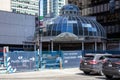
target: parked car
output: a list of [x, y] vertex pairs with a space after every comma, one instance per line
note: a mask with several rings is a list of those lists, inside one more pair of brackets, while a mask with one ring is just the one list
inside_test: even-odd
[[106, 61], [108, 55], [109, 56], [113, 54], [102, 54], [92, 53], [90, 54], [86, 54], [80, 61], [80, 70], [81, 70], [86, 74], [90, 74], [91, 72], [98, 73], [101, 75], [103, 75], [102, 70], [102, 66], [105, 61]]
[[106, 77], [106, 78], [110, 79], [114, 77], [115, 76], [119, 76], [120, 78], [120, 55], [113, 55], [109, 57], [107, 61], [103, 64], [103, 70], [102, 70], [104, 74]]

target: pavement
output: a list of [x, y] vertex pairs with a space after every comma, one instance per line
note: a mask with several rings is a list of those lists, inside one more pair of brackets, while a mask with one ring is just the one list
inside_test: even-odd
[[13, 73], [9, 74], [3, 73], [5, 74], [0, 74], [0, 80], [7, 79], [15, 79], [16, 78], [17, 79], [28, 78], [29, 75], [29, 78], [34, 78], [47, 77], [54, 77], [58, 76], [56, 77], [62, 76], [73, 75], [77, 73], [80, 73], [80, 70], [77, 68], [69, 68], [67, 69], [44, 69], [37, 71], [29, 72], [25, 72]]
[[[42, 69], [38, 71], [26, 72], [13, 73], [7, 74], [9, 73], [0, 74], [0, 80], [106, 80], [105, 76], [95, 75], [85, 75], [81, 70], [80, 72], [79, 68], [69, 68], [65, 69]], [[117, 78], [113, 79], [110, 80], [120, 80], [120, 79], [116, 79]]]

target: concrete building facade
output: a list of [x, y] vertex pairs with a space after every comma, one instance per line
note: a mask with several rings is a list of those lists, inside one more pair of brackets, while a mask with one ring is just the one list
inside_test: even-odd
[[[35, 16], [27, 15], [12, 13], [10, 12], [0, 11], [0, 49], [1, 49], [5, 46], [9, 46], [10, 49], [23, 49], [24, 45], [26, 45], [25, 42], [29, 42], [33, 41], [34, 37], [35, 29]], [[32, 45], [30, 47], [34, 48], [32, 46]], [[30, 45], [29, 43], [28, 47]]]

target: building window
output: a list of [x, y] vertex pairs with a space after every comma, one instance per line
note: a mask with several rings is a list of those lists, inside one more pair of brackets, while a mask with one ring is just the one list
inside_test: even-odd
[[16, 9], [13, 9], [12, 12], [16, 12]]
[[97, 11], [95, 12], [99, 13], [100, 11], [99, 7], [100, 8], [99, 4], [97, 7]]
[[104, 11], [107, 11], [107, 4], [104, 4]]
[[116, 6], [115, 7], [116, 9], [120, 8], [120, 1], [116, 1], [115, 4]]
[[101, 12], [105, 11], [104, 10], [104, 6], [102, 4], [101, 6]]
[[115, 28], [115, 32], [119, 32], [120, 30], [119, 25], [116, 25]]
[[96, 13], [97, 7], [98, 6], [94, 6], [94, 13]]

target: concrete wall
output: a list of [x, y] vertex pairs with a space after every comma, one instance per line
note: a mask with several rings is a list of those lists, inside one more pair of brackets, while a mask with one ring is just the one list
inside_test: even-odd
[[30, 40], [34, 37], [35, 27], [35, 16], [27, 15], [12, 13], [8, 12], [0, 11], [0, 44], [23, 44], [23, 41], [32, 41]]

